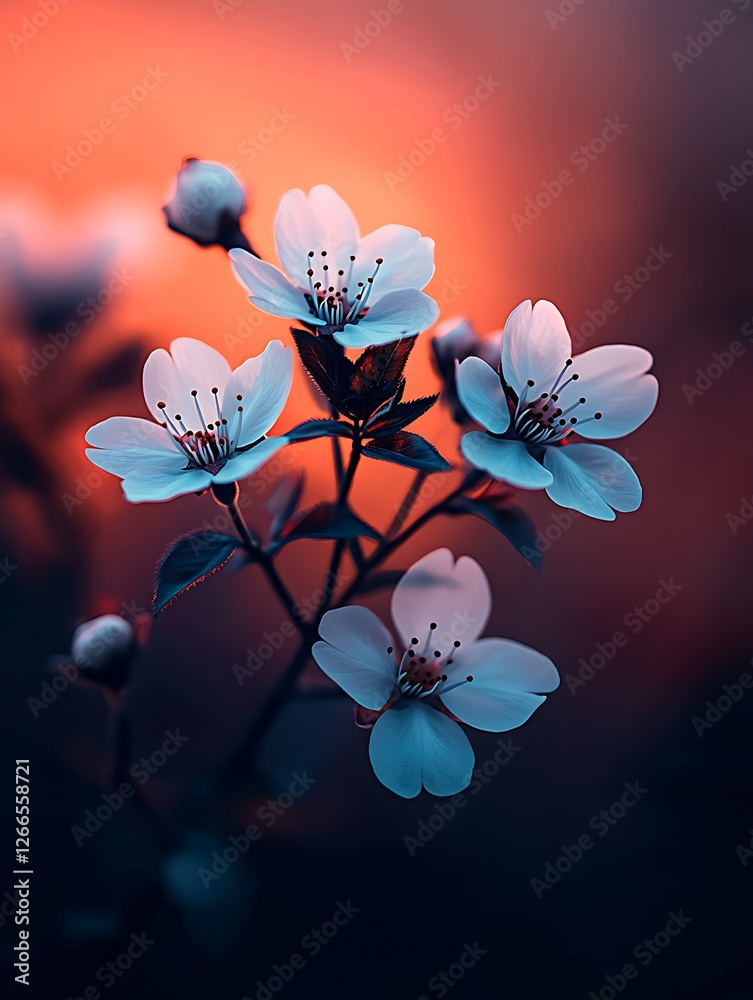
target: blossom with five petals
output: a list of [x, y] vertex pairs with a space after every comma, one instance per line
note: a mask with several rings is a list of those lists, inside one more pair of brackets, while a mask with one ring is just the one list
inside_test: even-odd
[[436, 302], [421, 291], [434, 274], [434, 241], [403, 225], [386, 225], [361, 238], [355, 217], [346, 202], [328, 185], [317, 185], [306, 195], [302, 189], [293, 189], [282, 197], [275, 220], [275, 238], [278, 255], [285, 272], [239, 248], [229, 251], [233, 267], [252, 304], [270, 314], [297, 320], [321, 335], [331, 334], [343, 347], [359, 348], [382, 345], [420, 332], [436, 321], [439, 311]]
[[322, 640], [313, 645], [313, 656], [320, 668], [362, 707], [377, 716], [370, 739], [369, 754], [376, 776], [387, 788], [408, 799], [416, 796], [424, 786], [432, 795], [456, 794], [470, 783], [475, 757], [468, 739], [457, 720], [484, 731], [503, 732], [522, 725], [546, 699], [539, 692], [551, 692], [559, 685], [558, 671], [547, 657], [528, 647], [504, 638], [480, 638], [491, 613], [491, 593], [485, 573], [477, 562], [466, 555], [456, 560], [447, 548], [430, 553], [410, 568], [396, 585], [391, 602], [392, 617], [399, 637], [398, 642], [375, 614], [364, 607], [351, 606], [328, 611], [318, 627]]
[[658, 394], [657, 378], [647, 373], [653, 362], [650, 352], [637, 346], [613, 345], [597, 347], [572, 358], [570, 337], [563, 318], [552, 303], [541, 299], [534, 307], [528, 299], [512, 312], [504, 328], [501, 351], [501, 372], [476, 357], [467, 358], [457, 368], [457, 393], [464, 408], [485, 430], [466, 433], [461, 440], [461, 451], [468, 462], [497, 479], [522, 488], [545, 488], [550, 498], [558, 504], [601, 520], [614, 520], [616, 511], [633, 511], [641, 504], [641, 484], [628, 462], [614, 450], [599, 444], [570, 443], [573, 432], [591, 441], [623, 437], [639, 427], [654, 410]]
[[233, 371], [223, 355], [199, 340], [179, 337], [170, 344], [170, 352], [160, 348], [152, 352], [144, 365], [143, 388], [146, 404], [157, 422], [135, 417], [112, 417], [93, 426], [86, 434], [87, 456], [95, 465], [123, 479], [123, 493], [130, 502], [164, 501], [182, 494], [202, 491], [216, 484], [229, 484], [248, 476], [289, 441], [286, 437], [268, 438], [268, 433], [280, 415], [288, 397], [292, 380], [292, 352], [278, 341], [271, 341], [261, 355], [250, 358]]

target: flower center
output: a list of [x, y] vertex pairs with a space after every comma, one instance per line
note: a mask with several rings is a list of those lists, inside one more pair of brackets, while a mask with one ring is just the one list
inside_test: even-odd
[[560, 441], [579, 426], [602, 418], [602, 412], [589, 413], [587, 397], [574, 395], [574, 383], [580, 379], [578, 372], [570, 372], [574, 361], [568, 358], [560, 373], [548, 389], [537, 394], [531, 391], [537, 389], [533, 379], [528, 380], [516, 405], [514, 421], [514, 431], [518, 438], [530, 445], [552, 444]]
[[[449, 652], [444, 654], [438, 649], [434, 648], [433, 639], [437, 624], [432, 622], [429, 627], [429, 632], [421, 651], [419, 639], [414, 637], [411, 641], [411, 646], [405, 651], [397, 668], [395, 693], [399, 699], [404, 697], [421, 699], [433, 695], [440, 695], [473, 680], [471, 674], [463, 679], [448, 684], [448, 676], [444, 669], [453, 663], [455, 654], [461, 645], [460, 641], [455, 640]], [[394, 654], [393, 646], [386, 649], [391, 662]]]
[[219, 400], [219, 390], [214, 386], [211, 391], [214, 398], [214, 405], [216, 416], [215, 421], [208, 421], [203, 414], [196, 389], [191, 390], [200, 429], [196, 431], [189, 429], [182, 414], [176, 412], [171, 420], [167, 404], [161, 401], [156, 404], [166, 418], [162, 426], [166, 429], [171, 440], [185, 455], [188, 460], [187, 469], [200, 469], [215, 475], [222, 469], [235, 450], [237, 442], [240, 438], [243, 422], [242, 394], [237, 394], [236, 399], [238, 404], [231, 424], [223, 415]]
[[355, 255], [350, 255], [346, 268], [339, 268], [335, 265], [329, 265], [327, 250], [321, 250], [319, 256], [312, 249], [308, 253], [308, 267], [306, 272], [309, 280], [309, 290], [306, 296], [313, 316], [323, 320], [331, 327], [342, 327], [346, 324], [358, 322], [368, 308], [368, 303], [377, 273], [384, 262], [382, 257], [376, 259], [374, 272], [365, 281], [358, 281], [355, 286], [351, 287], [353, 267], [357, 259]]

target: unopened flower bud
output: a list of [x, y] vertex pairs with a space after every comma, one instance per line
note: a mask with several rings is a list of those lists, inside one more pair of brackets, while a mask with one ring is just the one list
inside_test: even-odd
[[120, 687], [126, 680], [128, 664], [136, 646], [136, 638], [133, 626], [123, 618], [115, 614], [107, 614], [80, 625], [74, 632], [71, 649], [71, 658], [79, 669], [93, 680], [100, 680], [114, 687]]
[[219, 245], [227, 249], [237, 248], [250, 249], [247, 241], [240, 228], [240, 218], [245, 209], [245, 193], [238, 180], [228, 168], [219, 163], [190, 158], [185, 160], [177, 176], [175, 192], [164, 210], [170, 229], [191, 239], [201, 246]]

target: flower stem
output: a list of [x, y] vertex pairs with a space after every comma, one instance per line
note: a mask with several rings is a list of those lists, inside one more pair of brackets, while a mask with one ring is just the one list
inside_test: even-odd
[[427, 473], [423, 471], [418, 471], [402, 503], [398, 509], [393, 519], [384, 536], [385, 540], [388, 540], [397, 534], [412, 510], [421, 488], [424, 482], [427, 477]]
[[274, 565], [273, 559], [265, 552], [252, 536], [237, 503], [238, 489], [235, 483], [236, 490], [233, 496], [226, 496], [218, 497], [219, 502], [223, 503], [227, 508], [237, 532], [245, 548], [261, 566], [267, 577], [269, 582], [285, 608], [302, 633], [306, 635], [312, 627], [301, 612]]

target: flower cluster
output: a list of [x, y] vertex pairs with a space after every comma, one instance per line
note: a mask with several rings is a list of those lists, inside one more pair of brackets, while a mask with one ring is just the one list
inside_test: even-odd
[[[554, 502], [603, 521], [639, 507], [642, 486], [624, 457], [600, 442], [623, 437], [641, 425], [655, 408], [658, 390], [649, 351], [625, 345], [598, 347], [574, 358], [564, 318], [549, 301], [524, 302], [512, 311], [502, 331], [480, 339], [467, 319], [444, 320], [431, 342], [442, 391], [408, 400], [404, 368], [419, 335], [438, 320], [439, 307], [424, 290], [434, 274], [434, 242], [414, 229], [390, 223], [363, 237], [348, 205], [326, 184], [283, 195], [273, 229], [281, 268], [257, 258], [240, 226], [246, 198], [238, 182], [220, 165], [188, 160], [166, 212], [171, 228], [202, 246], [218, 244], [228, 251], [232, 270], [258, 309], [292, 321], [292, 344], [329, 414], [273, 434], [292, 387], [293, 351], [276, 339], [233, 371], [222, 355], [201, 341], [183, 337], [151, 353], [144, 366], [142, 391], [152, 419], [111, 416], [86, 433], [90, 461], [121, 479], [126, 500], [137, 503], [208, 491], [229, 513], [238, 537], [202, 529], [173, 543], [157, 566], [154, 617], [186, 591], [237, 556], [260, 567], [300, 628], [302, 647], [283, 675], [283, 689], [291, 693], [310, 659], [355, 702], [356, 723], [370, 732], [369, 755], [378, 780], [400, 796], [455, 794], [470, 782], [474, 753], [461, 724], [497, 733], [521, 726], [559, 684], [558, 672], [548, 657], [513, 640], [482, 636], [491, 614], [491, 589], [481, 565], [444, 547], [423, 557], [403, 575], [382, 569], [383, 563], [429, 520], [439, 515], [480, 517], [540, 569], [533, 524], [513, 499], [513, 489], [544, 489]], [[316, 438], [331, 438], [335, 481], [334, 498], [301, 508], [302, 480], [283, 476], [272, 497], [272, 523], [263, 543], [248, 529], [237, 504], [237, 485], [286, 445]], [[390, 526], [378, 530], [351, 509], [350, 494], [360, 461], [365, 458], [412, 468], [417, 478]], [[302, 538], [329, 540], [333, 547], [321, 599], [309, 616], [299, 611], [274, 563], [278, 550]], [[419, 517], [410, 517], [423, 478], [454, 467], [427, 439], [407, 428], [441, 398], [459, 425], [458, 484]], [[393, 634], [370, 609], [351, 602], [354, 596], [392, 584]], [[264, 729], [248, 736], [254, 748]]]

